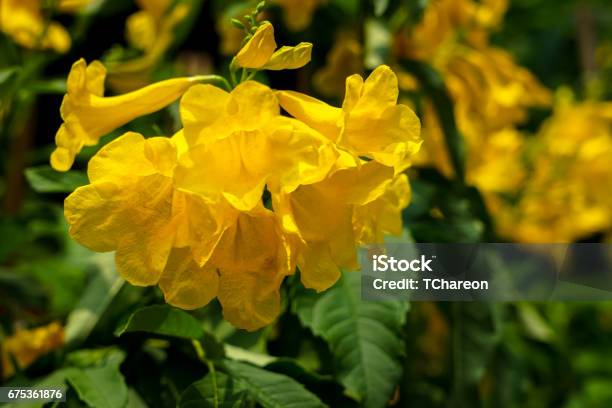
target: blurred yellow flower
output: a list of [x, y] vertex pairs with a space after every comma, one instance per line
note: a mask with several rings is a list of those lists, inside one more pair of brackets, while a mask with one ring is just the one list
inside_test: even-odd
[[[465, 142], [466, 152], [466, 180], [480, 189], [493, 210], [495, 199], [491, 194], [516, 192], [525, 176], [523, 159], [524, 135], [513, 129], [526, 120], [529, 107], [547, 107], [551, 102], [550, 92], [526, 69], [519, 66], [508, 52], [489, 44], [489, 31], [499, 24], [507, 8], [507, 0], [490, 0], [478, 2], [471, 0], [436, 0], [429, 4], [420, 23], [410, 31], [401, 33], [396, 37], [395, 51], [398, 56], [426, 61], [442, 74], [453, 104], [457, 126]], [[433, 165], [447, 177], [455, 177], [437, 113], [429, 100], [423, 104], [423, 131], [424, 147], [415, 159], [420, 165]], [[410, 81], [405, 81], [401, 84], [412, 92], [416, 85]]]
[[287, 27], [295, 31], [299, 31], [304, 29], [311, 23], [312, 16], [316, 9], [323, 0], [274, 0], [271, 2], [277, 4], [282, 8], [285, 15], [284, 17], [284, 21]]
[[143, 55], [131, 59], [115, 61], [111, 60], [107, 62], [109, 73], [108, 81], [111, 87], [121, 92], [127, 92], [145, 86], [151, 82], [153, 71], [156, 65], [171, 45], [174, 38], [174, 30], [189, 14], [190, 6], [181, 2], [173, 6], [171, 0], [136, 0], [141, 10], [128, 17], [126, 24], [126, 37], [129, 45], [140, 51]]
[[53, 21], [47, 23], [44, 18], [41, 10], [42, 6], [42, 0], [2, 0], [0, 3], [0, 30], [12, 38], [15, 42], [24, 47], [35, 49], [51, 49], [59, 53], [64, 53], [68, 51], [71, 44], [71, 40], [69, 34], [63, 26]]
[[343, 34], [338, 37], [327, 56], [326, 65], [315, 73], [313, 79], [313, 85], [320, 93], [326, 96], [342, 96], [345, 90], [344, 82], [347, 77], [353, 74], [360, 74], [363, 70], [363, 50], [360, 42], [348, 34]]
[[394, 168], [398, 174], [411, 164], [412, 157], [417, 153], [421, 145], [420, 132], [420, 122], [412, 110], [405, 105], [397, 104], [398, 92], [398, 78], [388, 66], [383, 65], [375, 69], [365, 81], [358, 75], [353, 75], [346, 79], [346, 92], [342, 108], [337, 108], [304, 94], [291, 91], [279, 91], [279, 99], [282, 107], [293, 116], [320, 132], [334, 142], [357, 155], [367, 157]]
[[118, 96], [104, 97], [104, 85], [106, 70], [100, 62], [95, 61], [88, 65], [83, 58], [73, 64], [67, 80], [67, 93], [64, 97], [61, 107], [61, 115], [64, 122], [60, 127], [55, 138], [57, 147], [51, 157], [51, 166], [58, 171], [66, 171], [72, 166], [75, 156], [83, 146], [89, 146], [97, 144], [100, 137], [110, 132], [140, 116], [154, 112], [166, 106], [176, 100], [192, 85], [197, 81], [197, 77], [191, 78], [179, 78], [162, 81], [132, 92]]
[[530, 148], [530, 164], [531, 170], [516, 203], [499, 202], [495, 216], [501, 231], [506, 236], [522, 242], [571, 242], [599, 232], [603, 233], [612, 229], [612, 169], [609, 164], [612, 153], [612, 103], [589, 101], [577, 103], [561, 100], [557, 104], [553, 115], [541, 127]]
[[302, 42], [293, 47], [287, 46], [283, 46], [276, 51], [276, 43], [274, 37], [274, 27], [268, 22], [263, 22], [257, 29], [257, 30], [242, 48], [235, 57], [235, 61], [237, 65], [244, 68], [272, 70], [296, 69], [305, 65], [310, 61], [311, 57], [312, 43]]
[[40, 357], [63, 346], [64, 342], [64, 329], [59, 323], [55, 322], [48, 325], [28, 330], [18, 330], [11, 336], [2, 340], [0, 345], [2, 370], [3, 380], [13, 376], [16, 370], [9, 356], [10, 355], [18, 365], [20, 369], [25, 369]]

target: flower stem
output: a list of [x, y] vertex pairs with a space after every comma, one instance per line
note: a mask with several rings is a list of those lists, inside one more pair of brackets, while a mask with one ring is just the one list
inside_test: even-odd
[[201, 75], [193, 77], [195, 80], [202, 83], [215, 84], [219, 84], [223, 86], [227, 91], [231, 91], [232, 88], [230, 84], [227, 80], [227, 79], [222, 76], [218, 75]]

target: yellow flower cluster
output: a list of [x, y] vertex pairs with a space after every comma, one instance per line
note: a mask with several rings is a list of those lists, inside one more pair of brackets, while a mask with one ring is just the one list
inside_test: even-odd
[[1, 341], [0, 348], [2, 354], [0, 356], [0, 362], [2, 366], [2, 378], [6, 379], [12, 376], [16, 371], [11, 360], [13, 360], [17, 363], [20, 369], [25, 369], [36, 360], [40, 357], [63, 346], [64, 342], [64, 329], [59, 323], [55, 322], [45, 326], [40, 327], [30, 330], [19, 330], [11, 336]]
[[[547, 106], [550, 102], [550, 94], [528, 70], [517, 65], [510, 54], [505, 50], [489, 45], [489, 31], [501, 22], [507, 6], [507, 0], [489, 0], [477, 2], [473, 0], [435, 0], [429, 4], [420, 23], [408, 31], [400, 33], [396, 38], [395, 51], [399, 56], [428, 62], [442, 74], [453, 102], [458, 127], [465, 139], [467, 150], [467, 180], [484, 191], [499, 191], [500, 186], [511, 187], [520, 184], [522, 172], [511, 171], [518, 159], [515, 155], [524, 137], [513, 128], [526, 118], [527, 108], [534, 106]], [[436, 113], [431, 105], [426, 104], [423, 117], [425, 146], [418, 158], [418, 163], [433, 163], [445, 176], [452, 177], [453, 173]], [[512, 159], [498, 161], [499, 156], [508, 157], [514, 155]], [[495, 150], [498, 155], [483, 154], [488, 150]]]
[[[101, 67], [78, 62], [72, 71], [62, 113], [65, 123], [56, 158], [74, 153], [80, 145], [92, 142], [106, 132], [145, 111], [152, 111], [190, 85], [179, 102], [183, 129], [171, 137], [148, 138], [129, 132], [103, 147], [88, 163], [89, 185], [78, 188], [65, 200], [65, 214], [73, 238], [93, 251], [114, 251], [119, 273], [134, 285], [159, 285], [168, 303], [186, 309], [199, 308], [217, 297], [228, 322], [251, 331], [270, 323], [280, 312], [280, 284], [299, 267], [303, 284], [318, 291], [328, 289], [339, 277], [341, 268], [357, 268], [356, 244], [381, 241], [384, 233], [402, 233], [401, 210], [406, 207], [411, 196], [405, 171], [421, 145], [419, 120], [409, 108], [397, 104], [398, 85], [396, 76], [387, 65], [376, 68], [365, 81], [359, 74], [346, 78], [346, 96], [341, 109], [293, 91], [277, 91], [248, 79], [229, 92], [208, 84], [187, 85], [188, 80], [176, 79], [171, 85], [154, 84], [137, 94], [107, 98], [101, 97]], [[250, 69], [284, 69], [300, 67], [310, 61], [310, 43], [276, 49], [272, 25], [263, 22], [235, 58], [233, 65]], [[73, 94], [86, 95], [73, 104]], [[292, 116], [281, 116], [281, 107]], [[61, 163], [65, 169], [70, 159]]]
[[[51, 49], [59, 53], [66, 53], [71, 45], [71, 39], [66, 29], [59, 23], [52, 21], [45, 21], [42, 8], [43, 0], [1, 0], [0, 5], [0, 30], [12, 38], [15, 42], [24, 47], [34, 49]], [[76, 12], [87, 6], [92, 0], [59, 0], [56, 7], [59, 12]]]
[[570, 242], [586, 238], [595, 233], [609, 231], [612, 227], [612, 169], [609, 164], [612, 153], [612, 102], [573, 102], [567, 92], [562, 91], [553, 115], [543, 125], [530, 146], [530, 177], [526, 180], [516, 203], [508, 203], [500, 200], [495, 202], [496, 220], [503, 235], [524, 242]]

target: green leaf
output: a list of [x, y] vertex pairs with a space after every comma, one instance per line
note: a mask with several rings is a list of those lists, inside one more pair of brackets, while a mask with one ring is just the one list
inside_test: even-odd
[[204, 336], [204, 331], [200, 322], [194, 317], [188, 313], [178, 309], [165, 305], [155, 305], [142, 308], [133, 313], [123, 325], [116, 330], [115, 335], [120, 336], [125, 333], [134, 332], [145, 332], [168, 336], [190, 339], [198, 339]]
[[86, 368], [74, 368], [67, 372], [67, 380], [74, 389], [81, 400], [91, 407], [96, 408], [118, 408], [127, 406], [128, 398], [128, 388], [120, 371], [119, 367], [123, 359], [116, 353], [110, 353], [103, 364], [104, 365]]
[[271, 356], [266, 354], [254, 352], [243, 348], [234, 346], [230, 344], [225, 344], [224, 349], [226, 356], [234, 360], [245, 361], [258, 366], [264, 366], [276, 360], [276, 357]]
[[0, 87], [9, 82], [14, 76], [20, 72], [22, 68], [15, 66], [6, 68], [0, 69]]
[[[69, 372], [74, 369], [70, 368], [62, 368], [53, 372], [41, 380], [40, 380], [27, 385], [36, 389], [52, 389], [61, 390], [64, 394], [67, 389], [66, 378]], [[5, 408], [41, 408], [47, 404], [47, 402], [42, 401], [24, 402], [15, 403], [6, 405]], [[5, 384], [7, 387], [9, 384]]]
[[235, 380], [223, 373], [217, 372], [211, 372], [201, 380], [194, 383], [187, 388], [183, 393], [178, 404], [179, 408], [214, 408], [221, 407], [226, 408], [242, 407], [247, 395], [243, 383]]
[[290, 377], [280, 374], [270, 372], [261, 368], [256, 367], [249, 364], [235, 361], [225, 360], [222, 364], [222, 368], [234, 381], [238, 381], [250, 396], [259, 404], [265, 408], [283, 408], [287, 407], [298, 408], [309, 408], [326, 407], [326, 405], [316, 396]]
[[383, 15], [387, 9], [389, 5], [389, 0], [373, 0], [374, 9], [374, 13], [376, 17], [379, 17]]
[[[480, 194], [474, 187], [469, 187], [456, 180], [448, 180], [436, 170], [428, 168], [418, 170], [418, 179], [411, 183], [413, 191], [413, 199], [410, 206], [403, 212], [404, 219], [411, 234], [417, 242], [447, 242], [454, 243], [491, 242], [496, 240], [493, 224]], [[430, 212], [434, 207], [441, 212], [442, 216], [436, 216]]]
[[114, 257], [110, 252], [108, 254], [100, 254], [93, 258], [97, 267], [95, 276], [85, 290], [84, 294], [79, 303], [74, 310], [68, 317], [65, 332], [65, 339], [67, 344], [72, 345], [87, 338], [113, 299], [117, 294], [125, 282], [117, 273], [114, 263]]
[[[310, 301], [296, 300], [306, 307], [294, 309], [305, 326], [310, 327], [314, 334], [326, 340], [334, 356], [334, 362], [339, 379], [345, 387], [348, 395], [362, 402], [365, 407], [384, 407], [392, 394], [402, 374], [402, 360], [404, 345], [400, 332], [405, 320], [407, 304], [400, 302], [367, 302], [361, 300], [361, 274], [348, 272], [344, 274], [335, 286], [317, 297], [316, 301], [312, 306]], [[306, 294], [308, 298], [313, 294]]]
[[88, 178], [84, 172], [77, 171], [57, 172], [49, 166], [42, 166], [26, 168], [25, 173], [26, 178], [30, 185], [36, 192], [43, 193], [69, 193], [73, 191], [78, 187], [88, 184]]
[[128, 402], [127, 406], [130, 408], [148, 408], [148, 406], [137, 391], [136, 392], [133, 388], [129, 388], [128, 393]]
[[501, 310], [499, 306], [486, 303], [466, 303], [458, 302], [452, 304], [452, 320], [454, 383], [454, 399], [460, 403], [471, 405], [471, 397], [477, 392], [474, 388], [482, 378], [491, 359], [492, 354], [501, 337], [500, 325], [501, 320], [500, 316]]

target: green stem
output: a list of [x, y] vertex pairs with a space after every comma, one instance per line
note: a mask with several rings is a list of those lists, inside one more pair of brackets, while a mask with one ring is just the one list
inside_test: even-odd
[[219, 399], [217, 382], [216, 371], [213, 362], [206, 358], [206, 354], [199, 340], [193, 339], [191, 344], [193, 345], [199, 360], [203, 362], [208, 366], [209, 372], [212, 377], [213, 386], [214, 392], [214, 407], [219, 408]]
[[222, 76], [218, 75], [200, 75], [195, 77], [196, 80], [202, 83], [213, 84], [219, 84], [223, 86], [227, 91], [231, 91], [232, 87], [228, 81], [227, 80], [227, 79]]

